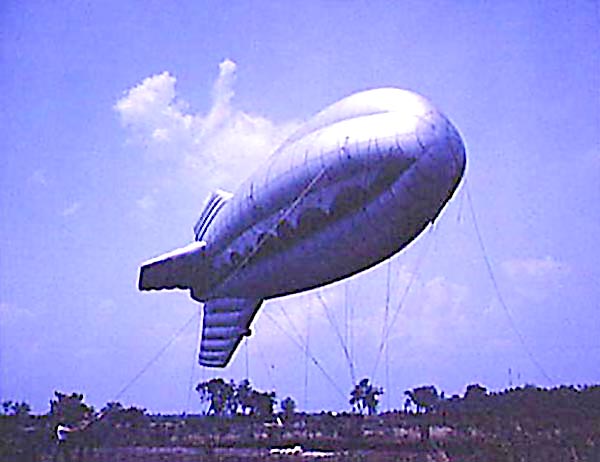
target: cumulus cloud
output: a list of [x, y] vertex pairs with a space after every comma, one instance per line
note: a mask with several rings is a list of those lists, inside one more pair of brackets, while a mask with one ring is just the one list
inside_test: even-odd
[[189, 129], [193, 121], [193, 117], [183, 112], [185, 108], [184, 104], [176, 99], [175, 87], [176, 79], [167, 72], [146, 78], [138, 85], [129, 90], [124, 97], [116, 103], [115, 108], [119, 114], [123, 124], [138, 134], [155, 140], [162, 141], [169, 138], [170, 132]]
[[[283, 299], [270, 301], [262, 310], [270, 312], [268, 316], [261, 314], [257, 324], [255, 341], [264, 348], [292, 354], [297, 353], [297, 345], [293, 345], [293, 338], [298, 338], [298, 333], [304, 337], [309, 330], [311, 350], [315, 356], [326, 364], [331, 363], [343, 370], [344, 354], [339, 335], [354, 358], [355, 367], [359, 373], [370, 373], [384, 335], [387, 269], [385, 265], [352, 281], [347, 288], [348, 281]], [[448, 345], [458, 349], [484, 319], [477, 315], [471, 292], [468, 287], [441, 276], [422, 278], [405, 264], [392, 268], [392, 281], [387, 325], [389, 332], [387, 343], [394, 355], [405, 355], [407, 351], [434, 352]], [[270, 318], [274, 318], [276, 323], [286, 329], [286, 334], [274, 327]], [[316, 294], [321, 295], [327, 307], [326, 311]], [[409, 284], [411, 288], [406, 298], [400, 303]], [[350, 309], [348, 326], [345, 321], [346, 309]], [[346, 302], [346, 288], [350, 297]]]
[[[398, 340], [420, 348], [427, 347], [439, 347], [449, 343], [454, 344], [456, 339], [468, 334], [474, 319], [472, 308], [469, 298], [470, 291], [467, 286], [454, 282], [443, 276], [435, 276], [425, 280], [418, 278], [413, 285], [394, 328], [391, 332], [390, 341]], [[398, 305], [397, 301], [392, 307], [393, 312]], [[405, 278], [409, 271], [404, 268]], [[407, 281], [401, 287], [406, 287]]]
[[568, 266], [560, 262], [549, 256], [544, 257], [546, 258], [535, 258], [515, 259], [509, 260], [503, 263], [503, 267], [510, 277], [515, 278], [520, 278], [524, 277], [536, 279], [546, 279], [561, 273], [568, 271]]
[[170, 157], [178, 153], [185, 152], [193, 147], [195, 134], [194, 125], [201, 123], [195, 115], [184, 113], [187, 108], [187, 104], [177, 98], [175, 88], [176, 78], [167, 72], [145, 78], [140, 84], [130, 89], [116, 104], [114, 108], [120, 116], [121, 124], [129, 130], [129, 141], [145, 148], [145, 151], [158, 158]]
[[219, 64], [219, 75], [214, 84], [213, 91], [213, 105], [204, 122], [203, 127], [203, 134], [207, 134], [213, 132], [230, 117], [232, 112], [231, 103], [234, 96], [233, 86], [236, 78], [236, 64], [232, 61], [227, 59]]
[[543, 300], [556, 288], [563, 284], [566, 277], [570, 274], [571, 270], [568, 264], [561, 262], [550, 256], [542, 258], [529, 258], [511, 259], [502, 263], [502, 269], [508, 275], [517, 291], [528, 298], [539, 301]]
[[198, 113], [191, 111], [188, 104], [178, 96], [176, 88], [176, 77], [167, 72], [145, 78], [141, 83], [127, 91], [114, 107], [120, 118], [122, 124], [128, 131], [128, 140], [155, 159], [167, 160], [178, 169], [179, 180], [197, 189], [199, 177], [205, 188], [225, 187], [233, 190], [247, 174], [255, 169], [295, 127], [296, 123], [276, 123], [264, 117], [247, 113], [236, 108], [233, 104], [237, 65], [227, 58], [219, 66], [219, 74], [212, 88], [212, 105], [206, 113]]
[[[449, 336], [447, 326], [456, 326], [464, 321], [470, 315], [468, 306], [470, 291], [468, 286], [453, 281], [444, 276], [425, 276], [420, 274], [409, 264], [393, 265], [391, 271], [390, 297], [388, 309], [388, 317], [389, 341], [404, 340], [411, 338], [439, 343]], [[375, 337], [380, 342], [384, 326], [387, 287], [387, 270], [385, 266], [380, 266], [373, 272], [360, 278], [358, 288], [364, 287], [363, 293], [356, 293], [359, 299], [367, 298], [369, 304], [357, 310], [354, 322], [357, 340], [372, 344]]]
[[[385, 314], [387, 269], [385, 264], [373, 271], [347, 282], [320, 289], [328, 307], [328, 316], [316, 296], [316, 291], [288, 298], [282, 301], [272, 300], [263, 308], [288, 332], [282, 333], [263, 312], [254, 327], [255, 334], [251, 339], [257, 351], [264, 351], [269, 365], [284, 367], [285, 361], [298, 363], [298, 368], [286, 369], [287, 374], [297, 374], [301, 384], [305, 363], [310, 369], [311, 381], [315, 380], [329, 389], [328, 381], [312, 362], [313, 356], [342, 387], [346, 387], [350, 374], [342, 343], [338, 338], [337, 329], [350, 353], [356, 378], [371, 376], [381, 382], [385, 369], [385, 350], [380, 351]], [[504, 321], [503, 312], [484, 313], [483, 305], [475, 303], [472, 291], [468, 286], [444, 276], [415, 274], [411, 264], [392, 265], [391, 299], [389, 306], [387, 326], [391, 328], [391, 319], [398, 310], [398, 315], [386, 343], [390, 362], [394, 366], [429, 362], [443, 355], [459, 354], [471, 349], [473, 344], [481, 344], [483, 331], [487, 342], [496, 341], [497, 336], [504, 337], [505, 333], [490, 332], [490, 318]], [[308, 333], [311, 356], [309, 361], [291, 338], [298, 338], [298, 333], [302, 337], [300, 343], [304, 346]], [[410, 281], [411, 287], [399, 310], [398, 305]], [[278, 302], [284, 306], [286, 315], [279, 311]], [[345, 321], [346, 309], [350, 309], [347, 325]], [[346, 308], [346, 288], [349, 295]], [[393, 368], [392, 374], [400, 373]], [[332, 324], [327, 317], [333, 318]]]

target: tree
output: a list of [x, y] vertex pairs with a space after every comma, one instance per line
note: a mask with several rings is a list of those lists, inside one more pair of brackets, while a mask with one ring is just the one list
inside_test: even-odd
[[251, 414], [261, 418], [270, 418], [273, 414], [275, 402], [275, 392], [259, 392], [253, 389], [251, 397], [252, 406], [251, 409]]
[[408, 412], [412, 402], [413, 401], [409, 398], [411, 397], [407, 397], [404, 402], [403, 409], [406, 414]]
[[272, 416], [275, 402], [275, 392], [261, 392], [253, 389], [248, 379], [244, 379], [236, 388], [234, 385], [237, 405], [241, 408], [241, 412], [245, 415], [249, 415], [263, 417], [268, 417]]
[[14, 402], [11, 400], [2, 402], [3, 414], [6, 415], [21, 417], [25, 417], [30, 415], [31, 409], [30, 405], [25, 402]]
[[[418, 413], [422, 411], [427, 412], [431, 411], [437, 407], [440, 402], [441, 398], [436, 390], [435, 386], [422, 386], [413, 389], [405, 391], [405, 393], [415, 405]], [[424, 442], [430, 439], [430, 426], [428, 417], [422, 416], [420, 425], [421, 439]]]
[[231, 415], [235, 414], [238, 406], [234, 381], [227, 383], [221, 378], [215, 378], [205, 382], [200, 383], [196, 386], [196, 390], [200, 395], [201, 401], [210, 403], [208, 414], [212, 414], [220, 416]]
[[482, 405], [487, 394], [487, 390], [484, 386], [477, 384], [472, 384], [467, 386], [464, 398], [465, 402], [472, 406], [476, 407]]
[[56, 420], [68, 425], [74, 425], [90, 416], [93, 412], [93, 408], [83, 403], [83, 394], [76, 393], [74, 392], [69, 395], [55, 390], [55, 395], [56, 399], [50, 401], [50, 413]]
[[245, 415], [250, 415], [262, 417], [268, 417], [272, 416], [276, 396], [275, 392], [261, 392], [253, 389], [247, 379], [243, 380], [237, 387], [233, 380], [228, 383], [218, 377], [206, 382], [199, 383], [195, 389], [200, 393], [201, 401], [210, 403], [207, 413], [219, 416], [231, 416], [236, 414], [241, 411]]
[[122, 404], [118, 402], [108, 402], [101, 410], [102, 414], [106, 417], [107, 420], [118, 421], [121, 414], [124, 410], [124, 408]]
[[364, 377], [354, 388], [350, 394], [351, 397], [349, 401], [353, 408], [353, 411], [363, 414], [366, 409], [369, 415], [375, 414], [379, 401], [378, 397], [384, 393], [383, 388], [379, 387], [375, 387], [369, 383], [369, 379]]
[[295, 413], [296, 405], [295, 401], [290, 397], [288, 395], [281, 403], [281, 409], [283, 413], [284, 419], [287, 420], [291, 419]]
[[237, 402], [241, 408], [243, 414], [246, 415], [252, 413], [253, 404], [252, 395], [253, 391], [248, 379], [244, 379], [237, 387], [235, 392], [236, 396]]
[[440, 398], [436, 389], [435, 386], [424, 386], [405, 391], [405, 395], [414, 403], [417, 409], [417, 413], [422, 411], [426, 412], [431, 410], [437, 405], [440, 400]]

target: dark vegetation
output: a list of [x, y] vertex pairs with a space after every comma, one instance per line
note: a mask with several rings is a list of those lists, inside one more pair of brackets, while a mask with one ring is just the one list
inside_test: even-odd
[[491, 393], [480, 385], [469, 385], [463, 396], [446, 397], [433, 386], [425, 386], [406, 391], [404, 410], [377, 413], [380, 396], [385, 392], [364, 378], [350, 392], [348, 401], [353, 411], [345, 413], [323, 412], [316, 414], [299, 413], [291, 396], [281, 400], [279, 412], [275, 412], [276, 393], [256, 391], [246, 379], [238, 384], [220, 379], [199, 383], [196, 389], [207, 411], [196, 415], [152, 415], [141, 409], [111, 402], [102, 409], [100, 419], [93, 408], [85, 404], [83, 394], [55, 392], [48, 414], [33, 416], [27, 403], [7, 401], [3, 403], [0, 418], [0, 461], [52, 461], [57, 449], [55, 429], [59, 422], [81, 430], [69, 436], [70, 454], [60, 454], [59, 460], [104, 461], [181, 461], [244, 460], [248, 461], [294, 459], [299, 456], [269, 454], [270, 447], [289, 448], [299, 445], [305, 450], [331, 451], [328, 460], [413, 461], [592, 461], [600, 461], [600, 385], [545, 389], [529, 385]]

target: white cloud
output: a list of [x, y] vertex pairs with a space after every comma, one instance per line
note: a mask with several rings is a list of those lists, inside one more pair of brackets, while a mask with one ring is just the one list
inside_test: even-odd
[[515, 259], [509, 260], [503, 263], [503, 268], [511, 278], [519, 278], [526, 277], [538, 279], [544, 279], [568, 271], [567, 265], [561, 263], [549, 256], [544, 257], [546, 258], [533, 258]]
[[176, 78], [167, 72], [163, 72], [145, 79], [138, 85], [129, 90], [114, 106], [120, 117], [121, 122], [129, 131], [129, 141], [137, 145], [143, 146], [147, 152], [158, 158], [171, 158], [182, 151], [188, 150], [193, 147], [195, 134], [194, 125], [201, 123], [195, 115], [185, 113], [187, 105], [176, 97]]
[[232, 115], [231, 101], [234, 95], [233, 85], [236, 78], [236, 64], [232, 61], [227, 59], [219, 64], [219, 76], [214, 85], [213, 90], [213, 105], [203, 124], [203, 134], [207, 134], [214, 131]]
[[[298, 354], [298, 348], [291, 340], [301, 334], [303, 345], [306, 334], [310, 330], [310, 349], [320, 362], [344, 369], [345, 362], [343, 349], [336, 333], [336, 328], [351, 353], [358, 374], [371, 373], [383, 336], [386, 296], [386, 265], [352, 280], [349, 290], [349, 307], [345, 307], [346, 301], [346, 282], [270, 302], [261, 310], [268, 311], [269, 315], [261, 314], [256, 326], [253, 341], [266, 351], [277, 351], [280, 356]], [[390, 331], [387, 343], [393, 356], [404, 356], [407, 351], [434, 354], [442, 349], [458, 350], [464, 346], [464, 339], [472, 337], [487, 320], [477, 312], [478, 307], [472, 300], [472, 293], [468, 287], [440, 276], [425, 279], [413, 274], [408, 265], [393, 265], [391, 291], [387, 325]], [[398, 310], [400, 300], [410, 282], [411, 286], [409, 293]], [[274, 318], [277, 324], [286, 329], [286, 333], [280, 332], [269, 318]], [[317, 293], [321, 294], [327, 306], [327, 313], [317, 297]], [[345, 320], [346, 308], [350, 309], [348, 325]], [[284, 307], [285, 315], [280, 309], [278, 304]], [[391, 324], [397, 312], [395, 323]], [[334, 322], [328, 321], [328, 314]]]
[[181, 104], [176, 100], [175, 87], [176, 79], [167, 72], [163, 73], [146, 78], [141, 83], [127, 92], [125, 96], [116, 103], [115, 108], [120, 115], [122, 123], [126, 126], [139, 131], [142, 135], [146, 131], [151, 134], [159, 127], [166, 132], [179, 128], [188, 129], [192, 122], [192, 116], [183, 114]]
[[200, 186], [205, 194], [210, 189], [218, 187], [233, 189], [269, 155], [277, 145], [287, 137], [295, 127], [294, 123], [276, 123], [265, 118], [236, 109], [232, 104], [235, 93], [233, 87], [236, 77], [236, 64], [227, 58], [219, 66], [219, 75], [212, 88], [212, 106], [206, 114], [190, 112], [189, 105], [177, 96], [175, 77], [166, 72], [146, 78], [138, 85], [127, 91], [114, 107], [122, 123], [128, 129], [128, 140], [156, 159], [168, 160], [178, 173], [177, 180], [197, 191]]
[[395, 329], [395, 334], [392, 338], [398, 338], [420, 347], [437, 347], [445, 345], [456, 345], [457, 340], [469, 332], [474, 319], [468, 299], [470, 291], [468, 287], [451, 281], [443, 276], [437, 276], [425, 281], [417, 281], [411, 292], [412, 296], [408, 299]]
[[517, 291], [528, 298], [539, 301], [545, 298], [564, 283], [566, 277], [570, 274], [571, 270], [569, 265], [559, 261], [547, 255], [545, 258], [520, 258], [508, 260], [502, 263], [502, 269], [508, 275]]
[[[454, 282], [443, 276], [423, 277], [407, 264], [392, 265], [388, 318], [389, 340], [424, 339], [433, 342], [441, 342], [448, 335], [447, 326], [454, 326], [464, 321], [469, 315], [467, 305], [470, 293], [468, 286]], [[371, 280], [357, 278], [358, 285], [364, 287], [364, 294], [358, 294], [360, 300], [367, 296], [368, 308], [356, 310], [354, 322], [357, 338], [372, 343], [375, 337], [380, 342], [384, 323], [387, 286], [386, 266], [381, 266], [367, 276]]]
[[[469, 328], [469, 318], [473, 313], [467, 310], [467, 300], [469, 293], [468, 287], [450, 281], [444, 277], [439, 276], [425, 283], [423, 297], [421, 319], [421, 334], [431, 342], [437, 341], [442, 343], [451, 337], [455, 340]], [[453, 331], [449, 336], [449, 329]]]

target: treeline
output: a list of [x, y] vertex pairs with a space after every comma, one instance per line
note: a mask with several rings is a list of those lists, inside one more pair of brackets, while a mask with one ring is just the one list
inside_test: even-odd
[[276, 402], [276, 395], [274, 391], [268, 392], [263, 392], [253, 389], [248, 379], [242, 380], [238, 386], [232, 379], [229, 383], [220, 378], [215, 378], [205, 382], [200, 383], [196, 386], [196, 390], [200, 395], [201, 401], [210, 404], [206, 413], [221, 416], [230, 416], [238, 414], [255, 416], [267, 418], [273, 415]]
[[110, 448], [150, 447], [177, 447], [204, 448], [209, 451], [216, 447], [267, 448], [276, 445], [299, 445], [335, 450], [419, 451], [439, 450], [466, 460], [600, 460], [600, 386], [562, 386], [548, 389], [529, 385], [492, 393], [479, 384], [469, 385], [463, 395], [447, 396], [433, 386], [424, 386], [405, 391], [404, 409], [378, 413], [378, 404], [384, 390], [363, 379], [348, 394], [348, 412], [299, 413], [291, 396], [278, 402], [275, 391], [264, 392], [254, 389], [246, 379], [238, 383], [217, 378], [198, 384], [196, 389], [206, 409], [202, 414], [172, 416], [152, 415], [144, 409], [124, 406], [117, 402], [107, 403], [99, 412], [85, 403], [83, 394], [55, 392], [48, 414], [32, 415], [28, 403], [4, 401], [0, 418], [0, 461], [50, 461], [56, 444], [55, 428], [60, 423], [86, 430], [74, 432], [72, 445], [89, 455], [81, 460], [101, 460], [92, 455]]

